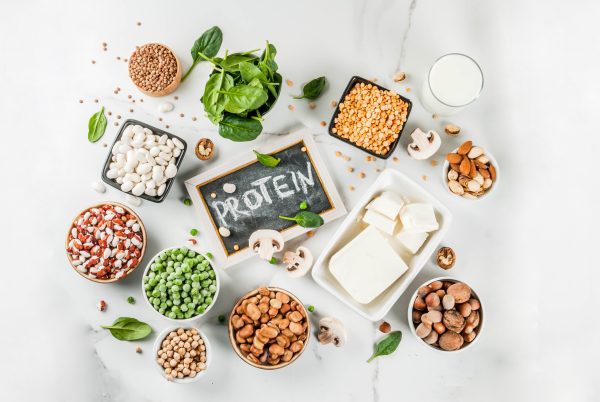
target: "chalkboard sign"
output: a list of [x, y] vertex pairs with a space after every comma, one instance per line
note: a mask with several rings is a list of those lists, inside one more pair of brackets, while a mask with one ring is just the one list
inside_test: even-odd
[[[252, 255], [248, 247], [248, 239], [253, 232], [260, 229], [271, 229], [279, 231], [286, 237], [292, 238], [311, 229], [301, 228], [292, 221], [280, 219], [278, 215], [293, 216], [298, 212], [300, 203], [306, 200], [310, 211], [320, 214], [326, 222], [344, 214], [345, 209], [329, 175], [316, 149], [316, 145], [309, 134], [305, 135], [297, 134], [256, 150], [262, 153], [268, 153], [282, 160], [276, 167], [268, 167], [259, 163], [251, 149], [235, 160], [194, 177], [186, 181], [186, 186], [203, 219], [203, 228], [205, 232], [210, 228], [211, 235], [214, 239], [226, 267]], [[224, 184], [235, 185], [235, 191], [231, 193], [224, 192]], [[229, 229], [230, 235], [224, 238], [219, 232], [219, 228]]]

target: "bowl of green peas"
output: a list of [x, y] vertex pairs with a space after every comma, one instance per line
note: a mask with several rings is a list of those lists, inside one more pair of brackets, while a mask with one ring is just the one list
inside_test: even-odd
[[143, 273], [143, 291], [146, 300], [155, 311], [171, 321], [180, 322], [186, 322], [194, 320], [207, 313], [214, 304], [219, 294], [220, 282], [217, 271], [212, 265], [207, 256], [184, 247], [173, 247], [162, 250], [153, 257]]

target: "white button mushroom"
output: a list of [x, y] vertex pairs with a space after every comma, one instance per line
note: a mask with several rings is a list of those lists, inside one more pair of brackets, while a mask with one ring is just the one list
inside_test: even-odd
[[410, 134], [413, 142], [408, 145], [407, 149], [410, 156], [415, 159], [420, 160], [424, 160], [429, 158], [437, 152], [441, 145], [441, 139], [437, 132], [430, 130], [426, 133], [417, 128]]
[[301, 246], [296, 249], [295, 252], [288, 251], [284, 253], [283, 259], [283, 263], [287, 265], [287, 269], [288, 273], [291, 277], [296, 278], [304, 276], [311, 268], [313, 264], [313, 258], [312, 254], [308, 248]]
[[254, 253], [258, 254], [260, 258], [268, 261], [272, 259], [274, 253], [277, 252], [282, 251], [284, 244], [283, 236], [277, 230], [263, 229], [255, 231], [250, 237], [249, 242], [249, 247]]
[[319, 328], [318, 339], [321, 344], [326, 344], [333, 343], [337, 347], [345, 346], [344, 345], [346, 341], [347, 335], [345, 328], [342, 322], [335, 318], [329, 317], [323, 317], [319, 322]]

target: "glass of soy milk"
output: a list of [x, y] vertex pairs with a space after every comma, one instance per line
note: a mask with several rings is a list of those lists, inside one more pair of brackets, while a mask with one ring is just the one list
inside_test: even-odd
[[430, 69], [422, 87], [420, 99], [426, 109], [433, 113], [444, 116], [455, 114], [476, 100], [480, 94], [484, 83], [482, 70], [475, 60], [466, 55], [458, 53], [450, 53], [438, 58]]

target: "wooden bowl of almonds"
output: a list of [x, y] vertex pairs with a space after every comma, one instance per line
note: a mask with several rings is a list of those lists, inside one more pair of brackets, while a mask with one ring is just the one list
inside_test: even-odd
[[487, 197], [494, 191], [498, 184], [499, 175], [497, 162], [493, 155], [479, 146], [474, 145], [472, 141], [466, 141], [453, 151], [447, 154], [442, 170], [442, 179], [449, 192], [464, 199], [477, 200]]
[[167, 46], [157, 43], [149, 43], [136, 48], [130, 57], [128, 63], [128, 68], [129, 76], [132, 81], [141, 92], [149, 96], [156, 97], [166, 96], [176, 90], [181, 81], [182, 73], [181, 63], [173, 51]]
[[307, 311], [302, 303], [293, 295], [286, 290], [274, 287], [263, 287], [250, 291], [238, 301], [231, 312], [228, 325], [230, 342], [237, 355], [244, 361], [254, 367], [269, 370], [279, 369], [292, 363], [300, 356], [306, 347], [310, 337], [311, 326]]

